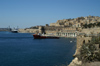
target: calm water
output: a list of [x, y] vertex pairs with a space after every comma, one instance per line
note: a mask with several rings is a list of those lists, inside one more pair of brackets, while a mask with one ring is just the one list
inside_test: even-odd
[[76, 46], [76, 42], [74, 42], [70, 43], [70, 40], [75, 41], [77, 40], [75, 39], [69, 38], [53, 39], [34, 39], [32, 35], [33, 34], [25, 33], [16, 33], [4, 32], [0, 32], [0, 66], [57, 66], [55, 65], [59, 66], [63, 64], [67, 64], [65, 63], [69, 64], [73, 58], [72, 55], [74, 54]]

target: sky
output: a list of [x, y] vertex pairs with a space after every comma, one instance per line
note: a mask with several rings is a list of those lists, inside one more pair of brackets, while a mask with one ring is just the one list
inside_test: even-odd
[[75, 18], [83, 16], [84, 17], [91, 15], [92, 16], [99, 16], [100, 18], [100, 0], [0, 0], [0, 28], [6, 28], [10, 26], [12, 28], [16, 28], [18, 26], [20, 28], [28, 28], [33, 26], [42, 25], [53, 23], [56, 23], [57, 20], [67, 19], [71, 18]]

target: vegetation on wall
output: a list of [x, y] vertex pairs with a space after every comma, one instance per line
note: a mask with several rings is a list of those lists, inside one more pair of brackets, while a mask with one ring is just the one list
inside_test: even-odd
[[100, 51], [98, 50], [97, 49], [95, 45], [96, 43], [100, 44], [99, 40], [100, 42], [100, 37], [94, 37], [93, 39], [92, 37], [92, 42], [91, 42], [87, 44], [83, 44], [83, 45], [80, 50], [80, 54], [79, 59], [83, 61], [83, 62], [87, 62], [100, 61]]
[[97, 37], [93, 36], [92, 37], [92, 43], [96, 44], [100, 44], [100, 36]]
[[100, 61], [100, 53], [99, 55], [100, 51], [99, 53], [95, 53], [96, 49], [96, 47], [92, 44], [84, 44], [81, 49], [81, 51], [80, 58], [78, 59], [80, 59], [84, 62], [96, 61]]
[[96, 27], [94, 26], [100, 27], [100, 22], [96, 23], [85, 24], [84, 23], [83, 28], [89, 28]]

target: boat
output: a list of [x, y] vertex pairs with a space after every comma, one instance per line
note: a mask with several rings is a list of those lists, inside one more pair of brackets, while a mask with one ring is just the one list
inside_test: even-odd
[[47, 36], [41, 35], [33, 34], [34, 39], [59, 39], [59, 37], [55, 36]]
[[18, 33], [18, 25], [17, 28], [15, 28], [11, 29], [11, 32], [14, 33]]
[[12, 30], [11, 28], [11, 32], [14, 33], [18, 33], [18, 25], [16, 29], [15, 26]]
[[14, 29], [10, 31], [13, 33], [18, 33], [18, 30]]

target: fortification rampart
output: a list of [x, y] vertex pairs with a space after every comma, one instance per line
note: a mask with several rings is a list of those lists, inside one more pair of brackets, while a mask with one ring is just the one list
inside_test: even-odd
[[92, 37], [86, 37], [83, 35], [79, 36], [77, 36], [77, 43], [76, 48], [77, 48], [75, 53], [74, 56], [76, 56], [80, 54], [80, 49], [84, 43], [85, 44], [92, 42], [91, 41]]
[[94, 28], [90, 28], [84, 29], [83, 28], [81, 32], [87, 34], [92, 34], [90, 33], [95, 34], [96, 34], [100, 33], [100, 27], [96, 27]]
[[39, 32], [39, 29], [19, 29], [18, 32], [23, 33], [34, 33]]

